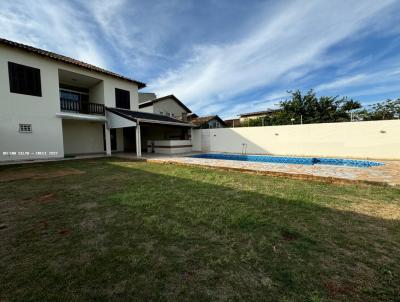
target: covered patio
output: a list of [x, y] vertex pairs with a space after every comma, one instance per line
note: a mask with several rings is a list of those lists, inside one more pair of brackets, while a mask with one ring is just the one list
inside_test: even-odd
[[113, 129], [123, 129], [123, 137], [124, 153], [136, 154], [136, 157], [142, 157], [142, 152], [169, 154], [188, 152], [192, 150], [191, 139], [191, 130], [194, 125], [167, 116], [124, 109], [114, 108], [106, 108], [106, 116], [107, 120], [105, 130], [105, 139], [106, 155], [112, 155], [112, 145], [117, 145], [117, 138]]

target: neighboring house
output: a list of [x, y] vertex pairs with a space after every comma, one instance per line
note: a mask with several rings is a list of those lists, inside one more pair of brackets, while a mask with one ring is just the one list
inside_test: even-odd
[[[185, 105], [176, 97], [173, 95], [168, 95], [163, 97], [157, 98], [154, 93], [139, 93], [139, 100], [141, 100], [139, 104], [139, 110], [143, 112], [153, 113], [163, 115], [177, 119], [183, 121], [187, 122], [187, 117], [192, 111]], [[148, 99], [154, 96], [154, 99]]]
[[188, 121], [190, 121], [194, 119], [194, 118], [198, 118], [199, 116], [195, 113], [191, 112], [193, 113], [188, 114], [187, 117]]
[[174, 118], [157, 114], [139, 112], [138, 90], [145, 87], [144, 83], [126, 77], [80, 61], [64, 56], [0, 38], [0, 161], [51, 158], [61, 158], [68, 155], [105, 153], [110, 156], [112, 152], [133, 151], [140, 157], [142, 151], [147, 149], [147, 140], [162, 139], [185, 139], [193, 125]]
[[139, 92], [138, 96], [139, 102], [139, 104], [142, 103], [152, 100], [156, 99], [157, 97], [155, 93], [149, 93], [143, 92]]
[[256, 119], [264, 117], [269, 115], [277, 111], [276, 109], [269, 109], [267, 110], [262, 111], [247, 113], [241, 114], [239, 115], [241, 124], [242, 123], [246, 123], [245, 122], [252, 119]]
[[217, 115], [212, 115], [214, 116], [209, 116], [193, 118], [191, 121], [196, 127], [202, 129], [221, 128], [227, 127], [226, 123]]
[[227, 119], [229, 120], [224, 120], [224, 121], [228, 128], [229, 127], [233, 128], [236, 127], [240, 127], [240, 119]]

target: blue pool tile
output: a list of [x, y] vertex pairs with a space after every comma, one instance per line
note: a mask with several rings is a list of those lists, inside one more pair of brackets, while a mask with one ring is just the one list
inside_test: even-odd
[[199, 154], [190, 156], [196, 158], [216, 159], [225, 160], [234, 160], [241, 161], [260, 162], [272, 163], [291, 164], [314, 165], [333, 165], [340, 166], [361, 167], [365, 168], [375, 166], [380, 166], [384, 164], [380, 162], [361, 160], [341, 159], [331, 158], [316, 158], [296, 157], [274, 156], [248, 155], [232, 154], [227, 154], [209, 153], [207, 154]]

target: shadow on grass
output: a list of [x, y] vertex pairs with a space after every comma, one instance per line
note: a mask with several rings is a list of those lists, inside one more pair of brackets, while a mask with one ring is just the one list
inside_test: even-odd
[[[47, 203], [22, 203], [23, 207], [8, 211], [5, 215], [17, 214], [10, 221], [16, 224], [2, 231], [1, 254], [0, 298], [28, 300], [79, 300], [86, 299], [139, 300], [315, 300], [392, 300], [399, 296], [400, 248], [399, 222], [334, 209], [310, 200], [307, 194], [301, 194], [305, 182], [195, 168], [139, 163], [133, 163], [126, 167], [102, 159], [94, 162], [80, 161], [60, 164], [87, 171], [85, 174], [64, 177], [62, 181], [54, 179], [28, 181], [35, 195], [53, 190], [59, 200]], [[6, 199], [10, 198], [19, 203], [14, 191], [22, 182], [18, 181], [8, 185], [2, 183], [6, 198], [0, 202], [3, 212]], [[286, 181], [292, 186], [287, 192], [279, 192], [273, 186]], [[32, 224], [45, 220], [47, 227], [32, 230]], [[220, 179], [226, 178], [237, 183], [236, 189], [226, 185]], [[240, 183], [253, 180], [252, 190], [246, 190]], [[299, 192], [298, 198], [286, 198], [292, 190]], [[322, 188], [338, 188], [325, 184], [314, 184]], [[259, 186], [271, 186], [268, 195]], [[29, 194], [28, 189], [20, 189], [20, 194]]]

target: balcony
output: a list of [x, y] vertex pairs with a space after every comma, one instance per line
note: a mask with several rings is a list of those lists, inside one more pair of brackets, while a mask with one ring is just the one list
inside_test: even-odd
[[61, 111], [65, 111], [84, 114], [91, 114], [104, 115], [105, 113], [104, 105], [102, 104], [87, 102], [79, 100], [73, 100], [64, 98], [60, 98], [60, 107]]

